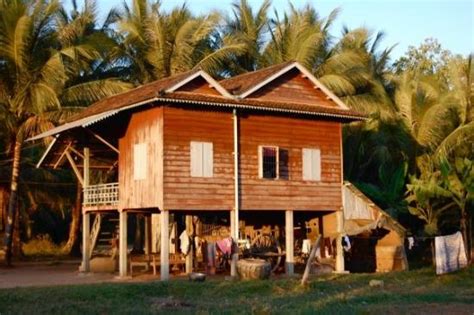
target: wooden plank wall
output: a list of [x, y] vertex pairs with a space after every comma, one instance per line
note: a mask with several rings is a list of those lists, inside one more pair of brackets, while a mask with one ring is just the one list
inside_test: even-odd
[[[119, 207], [123, 209], [150, 208], [162, 208], [163, 202], [163, 196], [162, 192], [163, 182], [163, 107], [158, 107], [133, 114], [129, 123], [124, 137], [119, 140], [119, 186], [120, 202]], [[147, 143], [147, 163], [146, 178], [142, 180], [135, 180], [133, 172], [134, 165], [133, 158], [134, 144]]]
[[[242, 209], [269, 210], [275, 209], [314, 210], [339, 210], [342, 204], [341, 189], [341, 172], [340, 123], [327, 121], [320, 121], [258, 115], [250, 115], [240, 120], [240, 140], [242, 203]], [[276, 146], [289, 151], [289, 180], [279, 179], [275, 180], [258, 178], [258, 149], [259, 145], [269, 145]], [[319, 148], [321, 152], [321, 164], [322, 170], [320, 182], [312, 181], [303, 181], [302, 176], [302, 148]]]
[[315, 88], [313, 83], [308, 79], [303, 77], [302, 73], [298, 69], [293, 69], [268, 84], [249, 96], [249, 98], [256, 98], [260, 100], [278, 101], [282, 102], [301, 103], [311, 104], [333, 108], [338, 108], [339, 106], [335, 102], [328, 100], [325, 94], [320, 90]]
[[[188, 110], [172, 107], [164, 107], [164, 205], [166, 209], [185, 210], [230, 210], [233, 206], [233, 125], [231, 112], [220, 112]], [[214, 168], [212, 178], [190, 177], [190, 141], [213, 142]]]

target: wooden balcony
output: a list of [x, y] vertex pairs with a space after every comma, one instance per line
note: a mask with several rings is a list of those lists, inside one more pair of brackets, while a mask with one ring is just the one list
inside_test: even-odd
[[119, 202], [119, 185], [118, 181], [113, 183], [102, 184], [94, 185], [89, 185], [83, 189], [83, 211], [99, 211], [116, 210]]

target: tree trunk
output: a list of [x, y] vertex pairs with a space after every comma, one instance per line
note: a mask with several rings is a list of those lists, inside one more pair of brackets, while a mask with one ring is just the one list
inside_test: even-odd
[[0, 232], [2, 232], [5, 230], [6, 220], [7, 206], [8, 202], [9, 194], [8, 190], [6, 186], [0, 186]]
[[5, 233], [5, 242], [4, 246], [5, 252], [5, 261], [7, 266], [11, 266], [12, 254], [12, 248], [14, 228], [14, 224], [17, 212], [18, 202], [17, 198], [18, 184], [18, 180], [20, 169], [20, 163], [22, 142], [17, 138], [14, 148], [13, 159], [11, 186], [10, 194], [9, 198], [7, 219]]
[[75, 202], [74, 206], [72, 209], [71, 220], [68, 239], [67, 243], [63, 246], [62, 250], [64, 254], [69, 255], [78, 239], [80, 223], [81, 212], [82, 206], [82, 187], [80, 183], [81, 182], [77, 182], [77, 186]]

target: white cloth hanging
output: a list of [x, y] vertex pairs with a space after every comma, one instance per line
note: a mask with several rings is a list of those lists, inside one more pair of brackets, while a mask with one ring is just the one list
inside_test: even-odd
[[302, 253], [305, 254], [309, 255], [311, 250], [311, 240], [309, 239], [304, 239], [302, 245]]
[[190, 238], [186, 230], [184, 230], [181, 234], [179, 238], [180, 240], [180, 250], [182, 254], [186, 255], [189, 253], [191, 244], [190, 242]]
[[411, 250], [414, 246], [414, 237], [409, 237], [407, 238], [408, 242], [408, 249]]
[[467, 258], [463, 240], [461, 232], [456, 233], [451, 235], [435, 237], [435, 245], [436, 267], [436, 272], [438, 275], [458, 270], [467, 266]]
[[351, 247], [351, 245], [349, 237], [346, 235], [342, 238], [344, 239], [344, 243], [343, 247], [346, 252], [350, 251]]

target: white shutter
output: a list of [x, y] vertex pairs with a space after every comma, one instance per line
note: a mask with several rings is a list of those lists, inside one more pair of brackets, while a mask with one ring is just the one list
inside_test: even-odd
[[303, 149], [302, 150], [302, 164], [303, 180], [311, 180], [312, 178], [312, 169], [311, 165], [312, 159], [311, 149], [307, 149], [305, 148]]
[[316, 181], [320, 181], [321, 179], [321, 153], [319, 149], [313, 149], [312, 152], [312, 179]]
[[147, 144], [145, 143], [141, 143], [140, 144], [136, 144], [134, 145], [133, 156], [134, 169], [133, 177], [134, 175], [134, 180], [142, 180], [146, 179], [147, 163]]
[[213, 177], [213, 144], [209, 142], [203, 142], [202, 145], [202, 149], [203, 157], [202, 155], [203, 167], [202, 166], [203, 171], [202, 176], [205, 177]]
[[190, 168], [191, 176], [194, 177], [201, 177], [203, 173], [202, 160], [203, 153], [202, 152], [202, 143], [192, 141], [190, 144]]
[[213, 144], [209, 142], [201, 142], [191, 141], [190, 146], [190, 171], [192, 177], [213, 177]]
[[258, 148], [258, 174], [259, 178], [263, 178], [263, 148], [264, 147], [260, 146]]
[[321, 151], [318, 149], [311, 149], [303, 148], [302, 151], [302, 164], [303, 180], [307, 180], [320, 181], [321, 179]]

